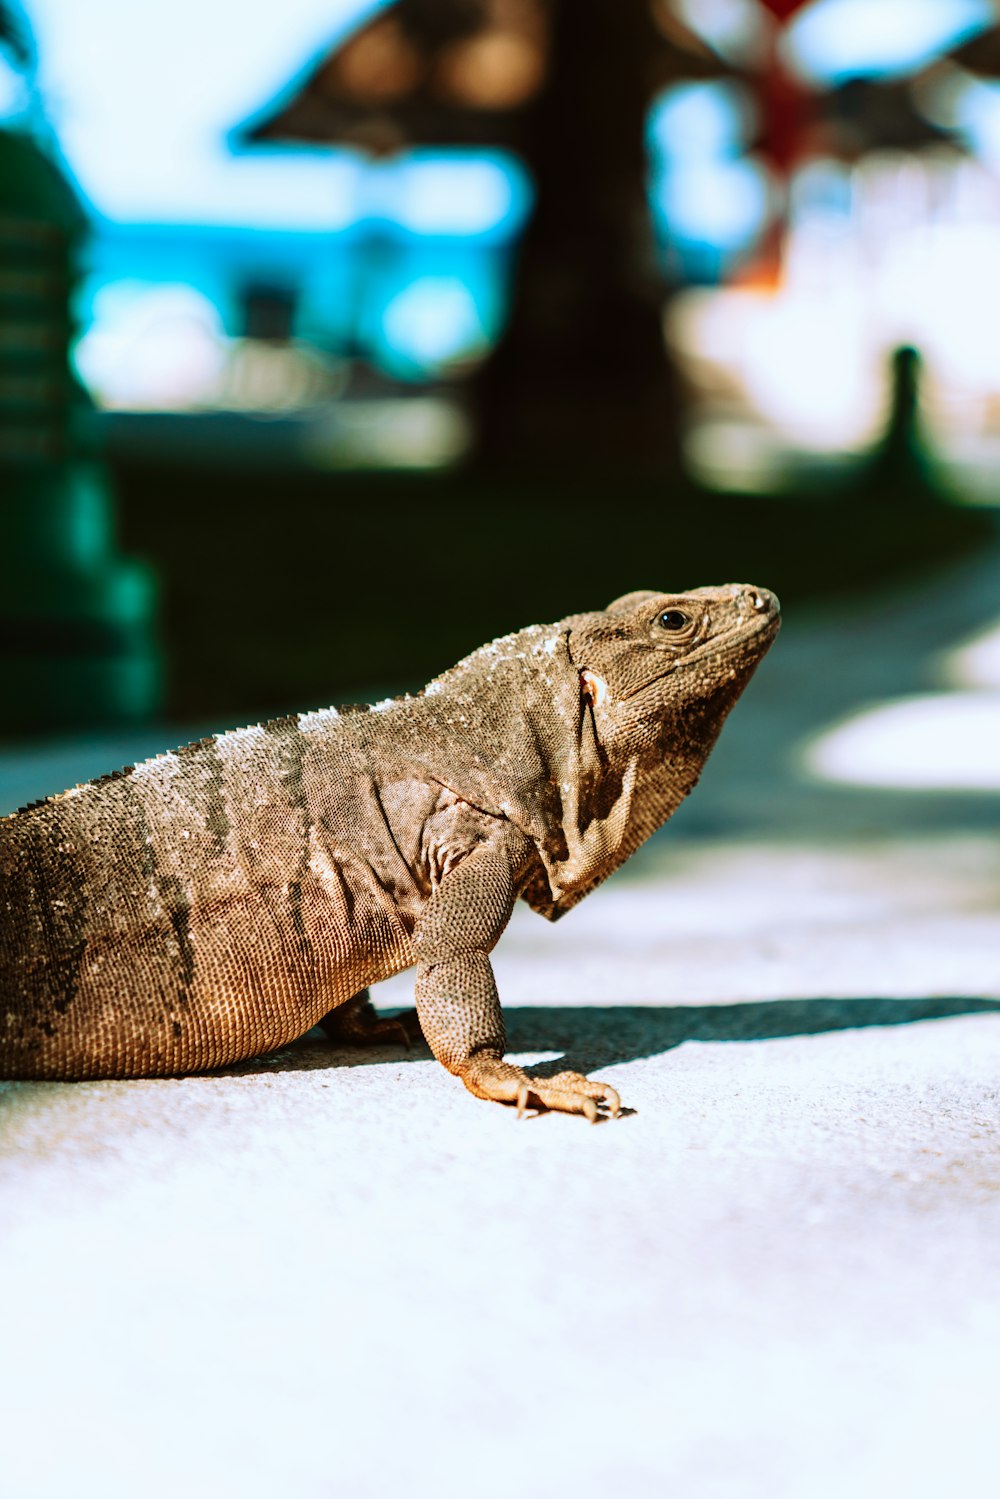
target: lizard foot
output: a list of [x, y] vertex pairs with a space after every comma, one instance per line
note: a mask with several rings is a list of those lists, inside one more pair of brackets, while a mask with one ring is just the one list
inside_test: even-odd
[[478, 1097], [516, 1105], [519, 1119], [527, 1108], [582, 1114], [593, 1124], [606, 1117], [618, 1117], [621, 1112], [620, 1096], [613, 1087], [573, 1072], [564, 1072], [550, 1078], [530, 1078], [520, 1069], [500, 1059], [480, 1057], [463, 1077], [467, 1087]]
[[332, 1010], [317, 1023], [331, 1041], [344, 1045], [368, 1046], [389, 1045], [404, 1045], [407, 1049], [424, 1039], [414, 1009], [395, 1017], [378, 1017], [366, 989], [348, 1001]]

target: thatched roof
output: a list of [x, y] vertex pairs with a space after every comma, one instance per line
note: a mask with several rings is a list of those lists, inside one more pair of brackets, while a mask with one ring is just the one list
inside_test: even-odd
[[983, 77], [996, 78], [1000, 77], [1000, 27], [995, 26], [987, 28], [960, 45], [950, 50], [945, 54], [946, 58], [973, 73]]
[[[284, 141], [349, 144], [378, 153], [415, 145], [513, 145], [517, 142], [519, 117], [544, 88], [550, 64], [551, 0], [399, 0], [367, 21], [324, 57], [291, 92], [235, 133], [242, 144]], [[652, 7], [662, 46], [650, 55], [649, 94], [680, 78], [717, 77], [729, 71], [713, 51], [671, 12], [668, 0], [660, 0]]]

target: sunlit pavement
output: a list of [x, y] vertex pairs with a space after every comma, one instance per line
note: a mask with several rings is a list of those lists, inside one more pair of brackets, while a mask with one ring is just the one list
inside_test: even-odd
[[[990, 558], [895, 597], [788, 621], [690, 804], [617, 878], [554, 929], [519, 910], [496, 956], [515, 1052], [530, 1063], [563, 1057], [615, 1084], [632, 1113], [594, 1129], [564, 1116], [523, 1119], [473, 1100], [423, 1052], [347, 1055], [312, 1040], [226, 1075], [139, 1083], [5, 1086], [3, 1480], [4, 1499], [159, 1496], [537, 1496], [580, 1489], [683, 1499], [815, 1499], [993, 1493], [1000, 1461], [995, 1419], [1000, 1360], [1000, 755], [990, 634], [1000, 616], [1000, 559]], [[3, 806], [164, 746], [153, 738], [0, 757]], [[382, 987], [380, 1004], [408, 1003], [409, 977]]]

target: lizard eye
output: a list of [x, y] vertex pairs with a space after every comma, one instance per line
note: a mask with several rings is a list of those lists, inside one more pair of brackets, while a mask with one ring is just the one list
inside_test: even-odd
[[689, 616], [680, 610], [671, 609], [665, 611], [659, 616], [658, 623], [663, 629], [674, 632], [684, 629], [689, 623]]

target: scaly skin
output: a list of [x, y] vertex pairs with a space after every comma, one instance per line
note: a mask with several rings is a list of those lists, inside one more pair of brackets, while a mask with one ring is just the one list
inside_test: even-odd
[[489, 957], [519, 896], [553, 921], [577, 903], [667, 819], [694, 785], [725, 718], [778, 630], [778, 602], [764, 590], [731, 584], [680, 595], [633, 593], [608, 608], [522, 631], [485, 646], [415, 696], [383, 702], [365, 710], [322, 710], [222, 734], [53, 797], [0, 821], [0, 1076], [75, 1079], [173, 1075], [217, 1067], [278, 1048], [321, 1021], [342, 1036], [399, 1038], [401, 1022], [372, 1022], [366, 987], [415, 963], [419, 1024], [434, 1053], [479, 1098], [597, 1116], [620, 1109], [616, 1090], [568, 1072], [542, 1082], [506, 1062], [503, 1020]]

